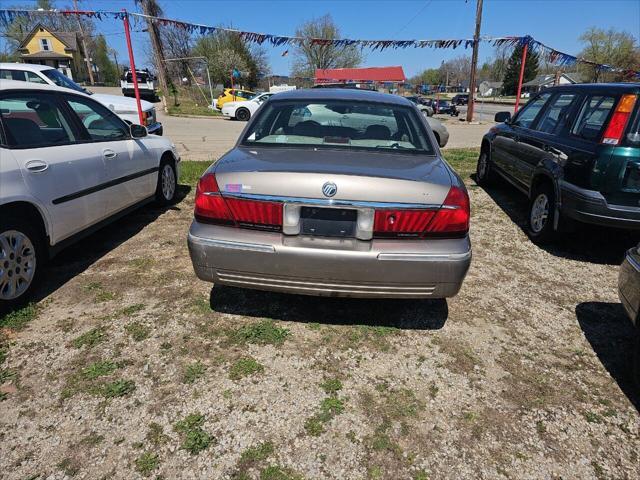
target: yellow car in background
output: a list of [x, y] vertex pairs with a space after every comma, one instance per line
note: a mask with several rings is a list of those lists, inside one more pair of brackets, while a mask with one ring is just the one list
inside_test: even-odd
[[249, 99], [256, 95], [254, 92], [243, 90], [233, 89], [229, 88], [225, 88], [222, 94], [217, 98], [216, 108], [221, 111], [225, 103], [233, 101], [244, 101]]

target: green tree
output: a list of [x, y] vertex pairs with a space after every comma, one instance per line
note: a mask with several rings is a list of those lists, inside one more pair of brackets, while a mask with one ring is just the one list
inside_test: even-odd
[[[517, 93], [517, 89], [521, 66], [522, 61], [523, 49], [523, 45], [517, 45], [514, 49], [508, 61], [504, 78], [504, 84], [503, 88], [506, 95], [514, 95]], [[533, 80], [537, 74], [539, 66], [539, 55], [529, 50], [527, 54], [523, 77], [523, 83]]]
[[233, 32], [216, 32], [216, 33], [199, 38], [194, 48], [194, 55], [206, 57], [213, 84], [220, 83], [227, 85], [231, 83], [231, 74], [234, 69], [244, 73], [241, 83], [252, 89], [257, 85], [258, 77], [267, 70], [266, 57], [263, 49], [250, 48], [247, 43], [237, 34]]
[[296, 36], [305, 38], [302, 44], [294, 49], [292, 72], [293, 76], [304, 77], [313, 77], [316, 69], [349, 68], [357, 67], [363, 62], [363, 54], [358, 47], [351, 45], [340, 46], [328, 45], [313, 45], [309, 38], [335, 39], [341, 38], [340, 31], [330, 15], [326, 15], [319, 18], [315, 18], [302, 24], [296, 30]]
[[424, 70], [415, 76], [409, 82], [416, 85], [426, 84], [424, 85], [438, 85], [442, 82], [441, 77], [441, 73], [439, 69], [430, 68]]
[[109, 56], [109, 49], [106, 41], [103, 35], [99, 35], [94, 39], [93, 60], [98, 68], [101, 81], [109, 85], [117, 84], [118, 76], [117, 68], [111, 60]]
[[[612, 29], [606, 30], [595, 27], [591, 27], [580, 36], [580, 40], [584, 46], [579, 56], [587, 60], [602, 64], [607, 64], [617, 68], [632, 70], [640, 70], [640, 51], [636, 39], [629, 33]], [[585, 64], [579, 64], [579, 70], [587, 76], [589, 80], [594, 82], [603, 81], [618, 81], [624, 79], [624, 75], [619, 73], [610, 73], [604, 72], [593, 66]]]

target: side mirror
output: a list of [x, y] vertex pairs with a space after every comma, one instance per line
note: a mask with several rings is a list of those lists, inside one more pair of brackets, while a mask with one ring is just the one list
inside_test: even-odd
[[510, 112], [499, 112], [495, 114], [494, 121], [500, 123], [508, 122], [511, 120], [511, 116]]
[[148, 134], [146, 127], [136, 124], [131, 124], [130, 127], [130, 133], [132, 138], [142, 138], [147, 136]]

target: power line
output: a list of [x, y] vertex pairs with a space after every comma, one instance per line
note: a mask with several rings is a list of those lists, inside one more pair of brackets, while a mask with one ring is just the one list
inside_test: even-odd
[[393, 37], [395, 37], [400, 33], [416, 19], [433, 1], [434, 0], [428, 0], [425, 4], [408, 22], [401, 28], [395, 33], [394, 32]]

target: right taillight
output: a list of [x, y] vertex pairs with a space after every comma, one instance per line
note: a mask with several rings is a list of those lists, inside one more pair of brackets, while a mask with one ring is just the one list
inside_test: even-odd
[[602, 144], [618, 145], [621, 140], [635, 104], [637, 96], [633, 94], [626, 94], [621, 97], [618, 103], [615, 111], [608, 124], [601, 141]]
[[441, 207], [437, 212], [427, 228], [425, 236], [461, 236], [466, 234], [469, 230], [470, 212], [470, 204], [467, 192], [462, 188], [452, 185]]

